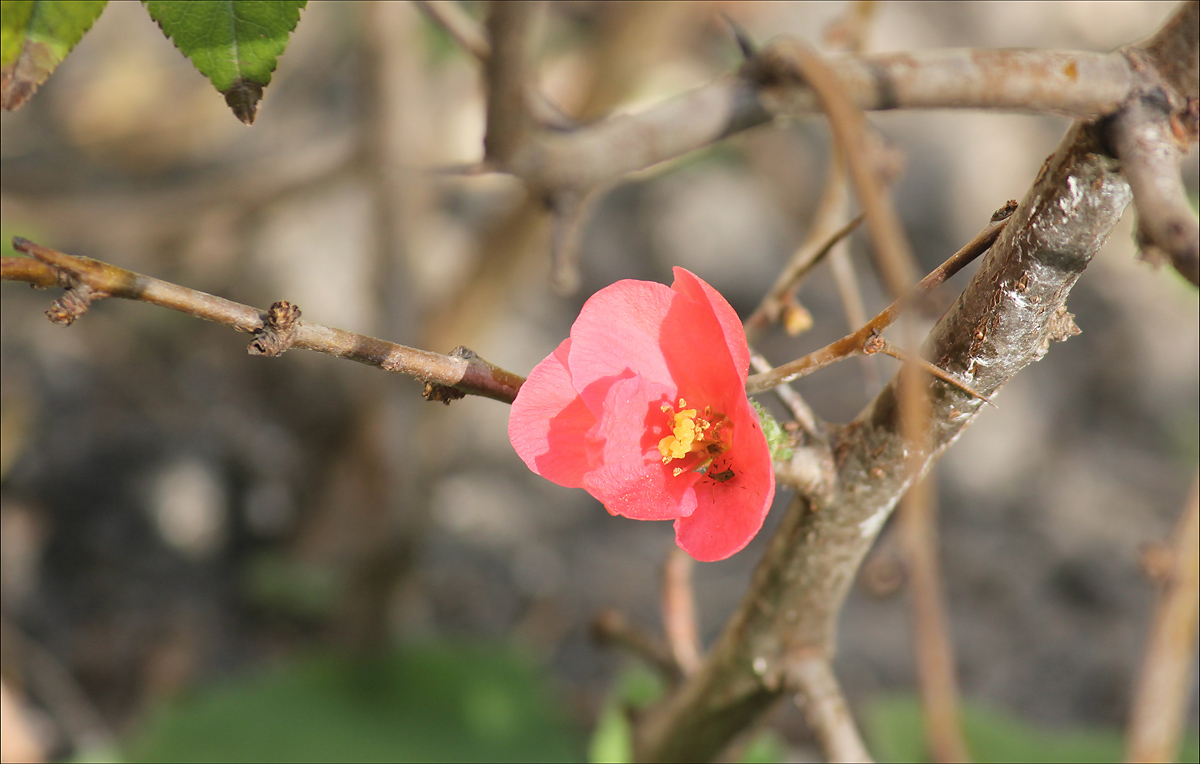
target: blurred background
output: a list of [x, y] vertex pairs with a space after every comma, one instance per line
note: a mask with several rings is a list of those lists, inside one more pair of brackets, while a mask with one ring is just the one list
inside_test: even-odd
[[[560, 488], [528, 472], [507, 443], [507, 406], [471, 397], [446, 407], [422, 401], [418, 382], [312, 353], [248, 357], [245, 335], [140, 303], [102, 302], [67, 330], [42, 315], [54, 295], [6, 282], [0, 307], [0, 558], [5, 730], [15, 708], [31, 737], [29, 755], [53, 758], [582, 758], [597, 718], [612, 718], [613, 688], [637, 685], [631, 656], [592, 641], [588, 624], [602, 608], [615, 608], [648, 633], [659, 633], [659, 571], [674, 542], [670, 525], [612, 518], [587, 493]], [[819, 117], [763, 127], [628, 179], [602, 198], [583, 234], [581, 291], [565, 298], [549, 288], [547, 215], [512, 177], [460, 171], [481, 158], [485, 105], [478, 64], [408, 3], [310, 2], [248, 129], [135, 2], [114, 2], [24, 109], [0, 116], [0, 220], [5, 250], [15, 235], [260, 307], [287, 298], [310, 320], [445, 353], [458, 344], [523, 375], [556, 346], [589, 294], [623, 277], [668, 281], [676, 264], [698, 273], [747, 316], [805, 234], [825, 179], [831, 142]], [[1170, 536], [1200, 455], [1198, 293], [1171, 271], [1156, 272], [1135, 259], [1131, 210], [1073, 291], [1069, 305], [1083, 331], [1018, 376], [947, 454], [938, 472], [942, 566], [963, 695], [980, 720], [1041, 743], [1068, 737], [1116, 754], [1156, 590], [1144, 571], [1146, 549]], [[611, 3], [549, 2], [536, 26], [537, 73], [546, 96], [582, 122], [648, 106], [735, 69], [740, 56], [722, 12], [760, 41], [785, 33], [819, 43], [846, 3]], [[922, 269], [932, 269], [975, 233], [1008, 198], [1020, 199], [1069, 123], [1052, 117], [930, 111], [870, 117], [904, 161], [895, 196]], [[981, 3], [880, 3], [866, 34], [867, 51], [1013, 46], [1106, 51], [1154, 32], [1174, 2]], [[880, 757], [907, 755], [915, 676], [903, 564], [886, 528], [842, 616], [837, 672]], [[710, 643], [737, 602], [788, 497], [781, 491], [764, 533], [738, 556], [694, 570], [702, 636]], [[816, 349], [849, 330], [828, 267], [821, 267], [799, 293], [815, 325], [796, 338], [775, 330], [760, 347], [777, 364]], [[848, 361], [797, 384], [821, 418], [851, 420], [878, 388], [862, 364]], [[780, 708], [766, 759], [812, 760], [820, 754], [794, 707]], [[886, 304], [861, 233], [850, 244], [869, 314]], [[1195, 199], [1198, 155], [1192, 151], [1183, 173]], [[940, 296], [947, 305], [969, 276], [962, 273]], [[1189, 720], [1195, 747], [1196, 665]], [[875, 373], [885, 380], [896, 368], [880, 358]]]

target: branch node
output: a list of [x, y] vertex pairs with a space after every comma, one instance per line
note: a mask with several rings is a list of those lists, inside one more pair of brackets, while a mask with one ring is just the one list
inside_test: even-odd
[[263, 326], [255, 332], [255, 337], [247, 349], [249, 354], [271, 357], [279, 356], [291, 348], [296, 338], [297, 327], [301, 313], [300, 307], [285, 301], [275, 301], [265, 314]]
[[46, 314], [50, 321], [67, 326], [71, 325], [76, 319], [86, 313], [92, 303], [110, 296], [107, 292], [97, 290], [86, 284], [74, 283], [70, 276], [58, 269], [58, 276], [60, 283], [67, 282], [67, 290], [51, 304], [50, 308], [46, 310]]
[[[448, 406], [451, 402], [465, 397], [467, 393], [454, 387], [426, 380], [422, 395], [426, 401], [440, 402]], [[454, 358], [460, 358], [469, 362], [478, 358], [478, 354], [466, 347], [461, 345], [454, 348], [447, 356]]]

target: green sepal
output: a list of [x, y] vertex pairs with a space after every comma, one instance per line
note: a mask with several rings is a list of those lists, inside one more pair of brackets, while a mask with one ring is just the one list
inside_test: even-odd
[[773, 461], [782, 462], [790, 460], [793, 454], [789, 435], [778, 421], [759, 403], [755, 399], [750, 400], [759, 417], [763, 432], [767, 439]]

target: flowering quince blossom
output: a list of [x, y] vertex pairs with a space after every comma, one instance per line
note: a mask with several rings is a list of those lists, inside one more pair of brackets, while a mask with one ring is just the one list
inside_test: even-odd
[[741, 322], [727, 301], [709, 285], [685, 269], [675, 268], [673, 285], [625, 279], [598, 291], [585, 303], [566, 340], [532, 370], [512, 405], [508, 434], [517, 453], [533, 472], [563, 486], [584, 488], [612, 514], [642, 520], [673, 520], [678, 545], [699, 561], [722, 560], [741, 550], [761, 528], [776, 488], [770, 451], [757, 415], [745, 392], [750, 355]]

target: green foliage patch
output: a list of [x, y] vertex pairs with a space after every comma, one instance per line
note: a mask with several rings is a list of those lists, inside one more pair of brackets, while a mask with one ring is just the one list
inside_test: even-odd
[[584, 748], [539, 674], [529, 662], [511, 652], [495, 648], [431, 645], [405, 648], [370, 660], [327, 655], [302, 660], [251, 678], [238, 679], [198, 691], [159, 709], [125, 749], [126, 761], [194, 761], [580, 761]]

